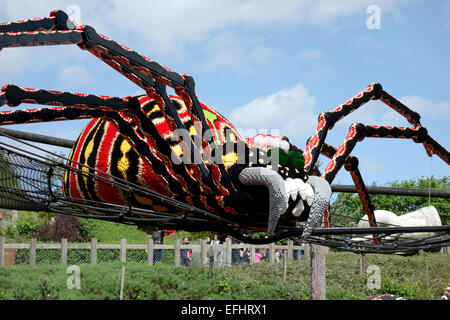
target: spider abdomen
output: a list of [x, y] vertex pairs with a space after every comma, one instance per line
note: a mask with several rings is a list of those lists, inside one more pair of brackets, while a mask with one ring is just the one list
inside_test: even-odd
[[[121, 205], [127, 205], [130, 200], [129, 195], [118, 188], [93, 178], [96, 174], [102, 177], [113, 177], [118, 181], [125, 181], [145, 188], [166, 196], [172, 197], [215, 212], [226, 211], [233, 211], [224, 204], [222, 200], [213, 198], [220, 198], [229, 194], [230, 190], [219, 183], [220, 194], [214, 194], [204, 186], [198, 183], [200, 174], [195, 164], [174, 162], [174, 155], [181, 157], [184, 150], [174, 137], [174, 129], [166, 115], [150, 97], [145, 96], [140, 99], [141, 107], [154, 126], [152, 136], [148, 136], [146, 140], [149, 152], [143, 156], [130, 142], [126, 135], [120, 132], [117, 124], [107, 119], [99, 118], [94, 119], [84, 128], [70, 154], [71, 165], [76, 171], [67, 171], [64, 176], [64, 192], [72, 198], [77, 199], [84, 199]], [[214, 139], [219, 146], [225, 141], [240, 139], [236, 131], [226, 119], [209, 107], [202, 105], [204, 111]], [[177, 108], [178, 112], [190, 135], [194, 132], [200, 132], [186, 111], [186, 107], [180, 97], [170, 96]], [[136, 194], [132, 194], [131, 199], [133, 205], [159, 211], [166, 210], [163, 206], [146, 197]], [[129, 122], [137, 135], [144, 137], [143, 133], [126, 115], [122, 114], [123, 119]], [[212, 174], [219, 174], [212, 166], [208, 166]], [[203, 139], [198, 140], [204, 145]]]

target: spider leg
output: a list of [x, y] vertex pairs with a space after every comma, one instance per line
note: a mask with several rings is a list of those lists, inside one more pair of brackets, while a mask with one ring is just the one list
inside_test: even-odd
[[[350, 171], [364, 206], [364, 209], [369, 219], [369, 224], [372, 219], [371, 226], [377, 226], [373, 212], [374, 207], [370, 202], [370, 197], [365, 187], [363, 187], [363, 181], [359, 171], [354, 166], [358, 164], [350, 154], [357, 142], [361, 141], [367, 137], [390, 138], [411, 139], [417, 143], [422, 143], [430, 139], [425, 128], [420, 126], [415, 128], [376, 126], [370, 126], [359, 123], [355, 123], [350, 127], [349, 132], [341, 145], [337, 150], [333, 150], [330, 154], [334, 153], [330, 161], [322, 174], [323, 178], [331, 183], [339, 170], [343, 166]], [[443, 149], [440, 154], [449, 159], [447, 151], [442, 147], [436, 143], [439, 147]], [[437, 146], [433, 144], [433, 150], [438, 150]], [[378, 241], [374, 236], [374, 242]]]
[[[358, 159], [349, 155], [357, 142], [367, 137], [406, 138], [413, 139], [414, 142], [423, 144], [427, 153], [431, 157], [434, 153], [450, 165], [450, 153], [430, 136], [425, 128], [420, 124], [420, 115], [406, 106], [382, 89], [381, 85], [377, 83], [372, 83], [368, 88], [331, 111], [327, 112], [322, 112], [319, 116], [317, 129], [313, 136], [308, 140], [307, 145], [303, 153], [305, 158], [305, 170], [310, 174], [314, 173], [316, 163], [320, 153], [332, 159], [321, 176], [331, 184], [342, 165], [350, 172], [363, 204], [365, 212], [369, 218], [369, 222], [371, 226], [376, 226], [375, 218], [373, 214], [374, 208], [358, 168]], [[343, 143], [337, 150], [324, 142], [329, 129], [332, 129], [335, 123], [362, 106], [369, 101], [378, 99], [406, 118], [409, 123], [414, 126], [410, 128], [400, 127], [367, 126], [356, 123], [351, 127], [349, 132]], [[326, 215], [325, 220], [325, 225], [329, 224], [329, 219]]]
[[55, 10], [51, 12], [49, 17], [36, 18], [32, 19], [18, 21], [12, 22], [0, 23], [0, 33], [14, 32], [35, 31], [51, 31], [57, 29], [74, 29], [75, 25], [62, 10]]
[[[177, 111], [167, 98], [165, 90], [161, 90], [161, 86], [157, 86], [155, 82], [160, 82], [170, 86], [184, 99], [195, 115], [195, 118], [200, 119], [203, 133], [209, 128], [204, 115], [199, 101], [195, 94], [195, 84], [192, 77], [186, 75], [182, 76], [161, 65], [98, 33], [91, 26], [75, 26], [63, 11], [52, 11], [53, 19], [42, 18], [45, 24], [33, 23], [28, 23], [26, 27], [20, 22], [11, 23], [11, 26], [5, 27], [6, 32], [0, 34], [0, 48], [22, 46], [77, 44], [83, 49], [87, 50], [147, 91], [149, 95], [159, 95], [163, 97], [159, 100], [164, 102], [162, 108], [163, 112], [167, 111], [179, 129], [187, 129], [183, 126]], [[225, 184], [228, 190], [235, 190], [230, 178], [222, 164], [209, 164], [213, 172], [213, 178], [205, 163], [196, 163], [199, 167], [203, 177], [213, 191], [218, 192], [218, 184]], [[190, 149], [195, 158], [201, 158], [201, 154], [192, 141], [189, 141]], [[11, 32], [15, 26], [21, 26], [20, 30], [27, 30], [19, 32]], [[212, 148], [217, 147], [213, 139], [209, 143]], [[47, 31], [35, 31], [43, 29], [47, 28]], [[54, 25], [50, 25], [53, 20]]]
[[[414, 128], [418, 128], [422, 127], [420, 121], [420, 115], [403, 104], [388, 93], [384, 91], [381, 85], [377, 83], [372, 83], [368, 88], [331, 111], [322, 112], [319, 116], [317, 129], [313, 136], [309, 140], [304, 152], [305, 162], [305, 170], [309, 173], [311, 173], [320, 153], [321, 147], [326, 137], [328, 130], [332, 129], [335, 123], [359, 108], [369, 101], [378, 99], [406, 118], [408, 122], [412, 124]], [[422, 142], [428, 155], [436, 154], [443, 159], [446, 163], [450, 162], [450, 157], [448, 152], [433, 139], [428, 134]]]
[[[369, 223], [371, 227], [376, 227], [376, 222], [375, 217], [373, 213], [375, 208], [371, 201], [370, 197], [363, 179], [361, 174], [359, 170], [359, 160], [354, 156], [349, 155], [345, 161], [344, 166], [345, 169], [350, 172], [353, 181], [360, 197], [363, 205], [364, 211], [369, 218]], [[331, 159], [333, 158], [337, 151], [334, 147], [324, 142], [321, 153]]]
[[412, 139], [415, 143], [423, 143], [431, 146], [430, 150], [439, 155], [446, 163], [450, 164], [450, 156], [449, 152], [431, 138], [424, 127], [420, 126], [416, 128], [381, 126], [372, 126], [359, 123], [354, 123], [350, 128], [348, 133], [343, 142], [334, 155], [332, 159], [323, 172], [322, 177], [331, 183], [338, 172], [357, 143], [367, 137], [390, 138]]
[[[369, 224], [372, 228], [377, 226], [375, 217], [374, 212], [375, 208], [372, 202], [359, 169], [359, 160], [354, 156], [349, 155], [345, 161], [344, 166], [345, 169], [350, 172], [352, 179], [354, 183], [363, 206], [364, 213], [367, 215]], [[324, 142], [322, 146], [321, 153], [331, 159], [333, 158], [337, 151], [334, 147]], [[329, 227], [330, 223], [329, 210], [326, 210], [324, 217], [325, 227]], [[378, 244], [377, 235], [373, 235], [375, 245]]]

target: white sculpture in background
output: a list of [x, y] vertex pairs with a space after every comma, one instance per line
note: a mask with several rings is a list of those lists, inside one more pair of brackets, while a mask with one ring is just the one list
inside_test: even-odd
[[[434, 206], [428, 206], [413, 212], [407, 213], [399, 216], [387, 210], [375, 210], [374, 213], [377, 227], [408, 227], [431, 226], [441, 226], [442, 224], [438, 211]], [[434, 236], [436, 233], [428, 233], [422, 232], [420, 233], [415, 233], [393, 234], [385, 238], [385, 241], [394, 241], [400, 239], [410, 239], [418, 240], [428, 238]], [[359, 222], [357, 226], [359, 228], [363, 228], [370, 227], [367, 215], [364, 215]], [[365, 238], [372, 238], [372, 235], [360, 240], [368, 240]]]

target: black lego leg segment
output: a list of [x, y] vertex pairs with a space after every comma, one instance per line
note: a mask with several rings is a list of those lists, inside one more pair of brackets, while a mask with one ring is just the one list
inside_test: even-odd
[[14, 85], [7, 85], [2, 88], [3, 93], [7, 96], [8, 105], [13, 107], [25, 102], [44, 105], [75, 106], [79, 108], [85, 108], [90, 109], [103, 108], [118, 112], [123, 111], [127, 111], [129, 108], [128, 102], [122, 98], [116, 97], [110, 97], [86, 94], [78, 94], [66, 92], [51, 91], [47, 90], [22, 88]]
[[49, 30], [47, 31], [58, 30], [70, 30], [76, 28], [75, 24], [71, 21], [66, 13], [60, 10], [55, 10], [51, 12], [49, 17], [36, 18], [32, 19], [11, 22], [5, 23], [0, 23], [0, 33], [18, 32], [37, 31], [42, 31]]
[[45, 18], [25, 20], [26, 21], [18, 21], [0, 24], [0, 33], [19, 32], [34, 31], [53, 30], [56, 28], [55, 17], [45, 17]]
[[0, 92], [0, 106], [1, 106], [8, 103], [7, 97], [6, 96], [4, 92]]
[[[417, 143], [426, 143], [427, 141], [431, 141], [426, 129], [422, 127], [413, 128], [397, 127], [373, 126], [367, 126], [360, 123], [354, 123], [350, 128], [349, 132], [344, 141], [324, 171], [322, 177], [326, 179], [330, 184], [338, 172], [355, 146], [357, 142], [362, 140], [366, 137], [383, 138], [392, 138], [411, 139]], [[439, 147], [446, 151], [446, 150], [436, 143], [435, 150]], [[445, 158], [445, 154], [442, 156]]]
[[11, 47], [40, 46], [47, 45], [79, 44], [81, 44], [84, 42], [83, 35], [83, 31], [75, 30], [71, 30], [69, 31], [47, 31], [29, 32], [7, 33], [0, 33], [0, 49]]

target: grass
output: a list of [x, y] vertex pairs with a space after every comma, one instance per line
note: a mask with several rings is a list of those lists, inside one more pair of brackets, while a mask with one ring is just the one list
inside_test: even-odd
[[127, 239], [127, 244], [146, 244], [149, 237], [143, 230], [141, 230], [136, 226], [119, 223], [98, 220], [92, 219], [82, 219], [84, 223], [88, 228], [87, 235], [91, 237], [97, 238], [98, 243], [120, 243], [120, 240], [123, 238]]
[[[80, 289], [69, 290], [66, 283], [72, 274], [67, 272], [67, 266], [57, 265], [38, 265], [34, 266], [22, 265], [0, 268], [0, 299], [11, 300], [40, 300], [44, 299], [61, 300], [117, 300], [119, 296], [121, 268], [126, 266], [124, 293], [124, 299], [137, 300], [200, 300], [204, 299], [223, 300], [309, 300], [309, 261], [299, 260], [288, 263], [287, 270], [287, 281], [282, 280], [283, 267], [281, 263], [273, 265], [266, 264], [244, 265], [214, 269], [212, 278], [208, 277], [208, 267], [194, 267], [190, 268], [159, 264], [151, 267], [141, 263], [104, 263], [96, 265], [80, 264]], [[359, 256], [351, 253], [329, 253], [327, 257], [327, 300], [360, 300], [378, 293], [389, 293], [402, 296], [412, 300], [435, 300], [440, 298], [450, 278], [449, 255], [443, 254], [426, 254], [424, 256], [366, 255], [366, 266], [377, 266], [380, 271], [381, 281], [379, 289], [369, 289], [367, 283], [371, 274], [360, 274]]]

